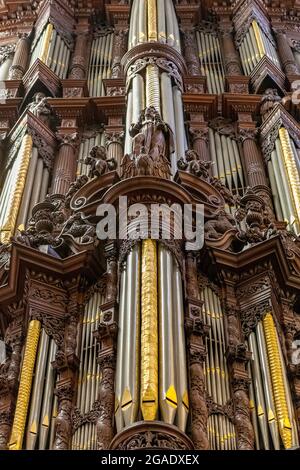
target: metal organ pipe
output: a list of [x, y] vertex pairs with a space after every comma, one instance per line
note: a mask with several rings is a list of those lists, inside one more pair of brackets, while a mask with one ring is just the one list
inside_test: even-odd
[[103, 79], [110, 78], [111, 74], [112, 58], [112, 52], [113, 40], [114, 34], [109, 31], [107, 33], [93, 39], [92, 44], [89, 63], [88, 72], [88, 84], [89, 92], [90, 96], [104, 96], [105, 92], [103, 83]]
[[[205, 287], [201, 293], [200, 299], [204, 301], [203, 312], [203, 321], [210, 326], [209, 336], [207, 339], [207, 349], [208, 353], [206, 357], [205, 369], [206, 385], [208, 393], [215, 403], [219, 405], [224, 406], [230, 398], [228, 373], [225, 355], [224, 320], [219, 298], [213, 290], [209, 287]], [[229, 421], [228, 417], [220, 413], [210, 415], [208, 422], [208, 429], [210, 445], [211, 449], [218, 450], [232, 450], [236, 448], [235, 432], [233, 423]]]
[[218, 94], [225, 92], [225, 76], [219, 40], [215, 33], [200, 31], [196, 31], [196, 35], [201, 73], [207, 77], [208, 92]]
[[[100, 370], [96, 360], [97, 358], [97, 347], [93, 332], [97, 330], [100, 319], [100, 306], [106, 301], [100, 292], [96, 291], [90, 298], [86, 305], [82, 320], [81, 331], [80, 363], [79, 370], [76, 406], [83, 418], [85, 418], [92, 409], [97, 397], [97, 392], [100, 374]], [[96, 438], [95, 440], [96, 427], [94, 422], [89, 422], [87, 419], [83, 419], [83, 423], [80, 427], [76, 429], [72, 438], [72, 449], [77, 450], [96, 450]]]

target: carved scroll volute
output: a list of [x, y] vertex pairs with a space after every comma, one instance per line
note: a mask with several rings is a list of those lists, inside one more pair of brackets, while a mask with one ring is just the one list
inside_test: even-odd
[[94, 334], [99, 344], [99, 351], [98, 362], [100, 366], [101, 376], [98, 393], [98, 400], [99, 406], [98, 413], [98, 417], [96, 425], [97, 431], [97, 450], [106, 450], [110, 448], [110, 445], [114, 436], [114, 406], [115, 400], [114, 385], [116, 362], [116, 346], [118, 327], [115, 322], [108, 324], [104, 322], [101, 322], [98, 329]]
[[7, 355], [5, 361], [0, 366], [0, 450], [7, 450], [12, 427], [16, 396], [17, 396], [18, 380], [20, 371], [21, 357], [24, 340], [24, 311], [22, 303], [10, 305], [8, 309], [9, 313], [12, 318], [7, 328], [4, 339], [7, 349]]
[[208, 333], [209, 329], [202, 321], [200, 317], [202, 306], [202, 302], [198, 299], [197, 266], [197, 260], [194, 253], [190, 252], [186, 254], [185, 272], [186, 276], [186, 287], [187, 307], [185, 321], [185, 326], [187, 337], [188, 363], [190, 384], [189, 385], [191, 424], [191, 436], [195, 449], [199, 449], [205, 450], [209, 449], [209, 443], [207, 431], [208, 414], [203, 365], [206, 356], [205, 339]]

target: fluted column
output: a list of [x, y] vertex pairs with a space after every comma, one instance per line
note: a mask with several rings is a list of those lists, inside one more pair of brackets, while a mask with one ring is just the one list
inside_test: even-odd
[[190, 133], [192, 140], [193, 149], [197, 152], [199, 156], [201, 161], [210, 161], [210, 158], [208, 144], [208, 129], [206, 128], [195, 128], [191, 127], [190, 129]]
[[84, 80], [86, 77], [87, 50], [88, 42], [88, 37], [87, 33], [79, 32], [76, 39], [75, 49], [71, 64], [69, 78], [72, 79]]
[[281, 30], [275, 30], [275, 34], [277, 45], [279, 56], [284, 70], [286, 74], [300, 74], [299, 68], [296, 62], [292, 51], [287, 38], [285, 32]]
[[30, 38], [26, 35], [22, 35], [19, 40], [17, 44], [13, 62], [10, 68], [9, 73], [9, 80], [21, 80], [26, 70], [30, 51]]
[[257, 129], [251, 129], [253, 128], [246, 129], [242, 128], [239, 132], [241, 141], [243, 146], [245, 168], [248, 176], [248, 182], [249, 186], [254, 187], [260, 185], [268, 186], [262, 156], [256, 141]]
[[223, 52], [224, 60], [226, 75], [231, 76], [243, 75], [239, 57], [237, 50], [234, 43], [232, 33], [232, 29], [230, 25], [226, 23], [220, 24], [220, 35]]
[[254, 128], [242, 128], [239, 130], [240, 140], [243, 146], [244, 160], [244, 164], [247, 176], [249, 186], [254, 189], [257, 194], [263, 198], [267, 212], [269, 220], [274, 222], [274, 212], [272, 200], [263, 160], [262, 155], [257, 143], [256, 138], [258, 130]]
[[59, 135], [58, 139], [60, 143], [58, 154], [55, 162], [53, 174], [53, 179], [52, 194], [58, 194], [65, 195], [69, 188], [71, 183], [75, 180], [76, 174], [76, 159], [78, 144], [78, 136], [77, 132], [72, 134], [65, 135], [63, 136]]

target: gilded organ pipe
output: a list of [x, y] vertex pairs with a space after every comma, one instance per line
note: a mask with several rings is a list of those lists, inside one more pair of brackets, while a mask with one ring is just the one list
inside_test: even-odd
[[140, 395], [141, 409], [144, 420], [148, 421], [152, 421], [156, 419], [158, 411], [158, 309], [157, 286], [157, 245], [155, 241], [151, 240], [146, 240], [142, 242], [142, 278], [141, 283], [142, 287], [141, 298], [141, 386]]
[[280, 355], [276, 329], [273, 317], [271, 313], [268, 313], [263, 320], [263, 325], [266, 342], [266, 345], [270, 369], [276, 412], [279, 425], [279, 432], [285, 448], [286, 449], [292, 448], [292, 425], [290, 421], [287, 402], [287, 399], [285, 391], [283, 373], [284, 373]]

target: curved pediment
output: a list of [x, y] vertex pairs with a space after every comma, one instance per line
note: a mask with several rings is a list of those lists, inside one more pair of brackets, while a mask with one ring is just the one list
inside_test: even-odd
[[204, 204], [204, 209], [205, 217], [211, 218], [218, 209], [224, 208], [225, 202], [219, 191], [206, 181], [192, 174], [181, 171], [177, 173], [174, 181], [153, 176], [137, 176], [129, 179], [119, 180], [118, 172], [110, 172], [98, 177], [92, 179], [77, 191], [71, 199], [70, 206], [72, 210], [84, 213], [85, 217], [92, 217], [96, 216], [97, 207], [101, 204], [111, 204], [117, 207], [120, 196], [128, 196], [128, 203], [133, 204], [137, 202], [147, 204], [159, 203], [170, 204], [177, 203], [181, 205], [188, 204]]

